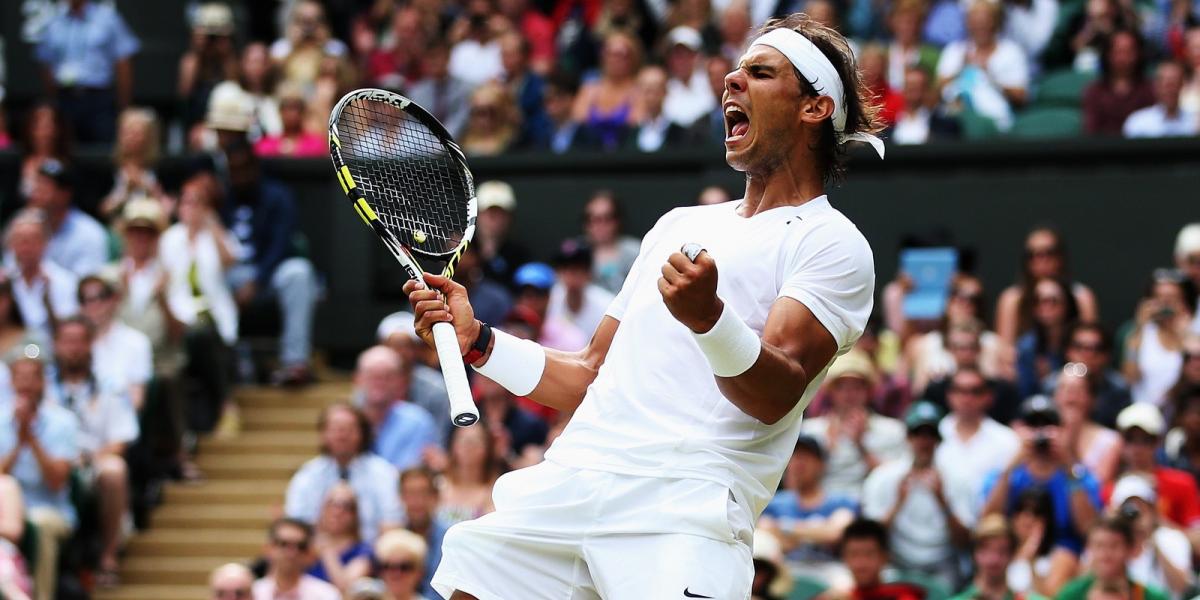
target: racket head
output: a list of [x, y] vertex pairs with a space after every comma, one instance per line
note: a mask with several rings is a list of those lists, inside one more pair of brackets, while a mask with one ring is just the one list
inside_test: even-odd
[[442, 275], [450, 276], [474, 232], [477, 214], [474, 180], [461, 149], [443, 125], [430, 113], [408, 98], [386, 90], [367, 88], [350, 92], [339, 101], [331, 112], [329, 123], [330, 155], [343, 190], [364, 222], [371, 226], [413, 278], [420, 278], [406, 262], [424, 264], [427, 269], [440, 262]]

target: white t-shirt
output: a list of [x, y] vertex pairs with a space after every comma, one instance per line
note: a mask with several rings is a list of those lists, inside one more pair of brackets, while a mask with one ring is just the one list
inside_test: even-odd
[[448, 69], [451, 75], [466, 82], [470, 87], [474, 88], [490, 80], [501, 78], [504, 73], [499, 42], [494, 41], [484, 44], [472, 39], [464, 39], [453, 46], [450, 55]]
[[663, 115], [673, 122], [686, 127], [692, 125], [696, 120], [712, 111], [717, 104], [706, 74], [704, 70], [698, 68], [692, 75], [689, 81], [685, 82], [672, 78], [667, 82], [667, 92], [662, 109]]
[[[839, 495], [857, 499], [861, 497], [863, 483], [869, 473], [867, 461], [851, 438], [843, 432], [835, 439], [830, 438], [830, 418], [824, 416], [803, 421], [802, 433], [818, 438], [828, 453], [822, 487], [829, 495]], [[896, 419], [872, 413], [868, 418], [861, 444], [877, 461], [909, 456], [905, 425]]]
[[104, 447], [116, 443], [129, 443], [137, 439], [140, 431], [136, 412], [127, 398], [96, 389], [91, 382], [76, 384], [59, 383], [52, 375], [47, 381], [46, 401], [62, 406], [75, 414], [79, 421], [78, 444], [81, 451], [94, 454]]
[[1128, 116], [1123, 126], [1123, 135], [1128, 138], [1143, 138], [1193, 136], [1200, 132], [1200, 117], [1195, 113], [1181, 110], [1175, 117], [1169, 117], [1164, 107], [1158, 103], [1151, 106], [1137, 110]]
[[858, 340], [872, 308], [874, 273], [872, 250], [859, 230], [822, 195], [800, 206], [778, 207], [745, 219], [735, 213], [741, 202], [673, 209], [659, 221], [643, 240], [641, 253], [607, 313], [621, 322], [604, 363], [566, 429], [547, 452], [546, 458], [566, 466], [642, 476], [703, 479], [724, 484], [757, 517], [772, 497], [797, 439], [802, 413], [824, 378], [825, 369], [813, 377], [794, 409], [775, 424], [767, 425], [741, 411], [721, 394], [708, 363], [689, 329], [669, 314], [657, 286], [661, 266], [688, 241], [704, 245], [719, 266], [718, 295], [759, 336], [772, 306], [782, 296], [802, 302], [831, 334], [842, 354]]
[[583, 300], [580, 310], [576, 313], [569, 310], [566, 301], [566, 288], [560, 283], [556, 283], [551, 290], [547, 312], [547, 319], [563, 319], [571, 323], [589, 337], [594, 333], [605, 315], [608, 307], [614, 299], [613, 294], [594, 284], [587, 285], [583, 293]]
[[[1157, 546], [1164, 557], [1176, 567], [1187, 573], [1193, 573], [1191, 547], [1186, 534], [1172, 528], [1159, 526], [1154, 532], [1152, 540], [1148, 540], [1141, 553], [1129, 561], [1129, 574], [1131, 579], [1148, 587], [1155, 587], [1162, 590], [1170, 590], [1162, 565], [1155, 554], [1153, 546]], [[1178, 595], [1171, 593], [1170, 597], [1178, 597]]]
[[144, 385], [149, 381], [153, 373], [153, 355], [151, 342], [145, 334], [117, 320], [110, 327], [107, 332], [93, 341], [92, 351], [94, 372], [103, 389], [123, 394], [133, 385]]
[[961, 439], [956, 429], [957, 417], [953, 413], [943, 418], [939, 425], [939, 431], [943, 439], [935, 454], [935, 461], [939, 470], [950, 474], [968, 483], [978, 503], [973, 506], [973, 513], [982, 507], [982, 491], [985, 478], [992, 472], [1006, 468], [1020, 449], [1020, 439], [1012, 429], [988, 417], [984, 417], [979, 429], [970, 439]]
[[[1010, 40], [1002, 38], [996, 41], [996, 47], [986, 62], [986, 72], [991, 79], [1002, 88], [1027, 88], [1029, 84], [1028, 60], [1020, 46]], [[949, 44], [942, 50], [937, 67], [938, 78], [949, 78], [959, 73], [965, 65], [968, 52], [974, 47], [971, 41], [957, 41]]]
[[[934, 493], [926, 486], [914, 482], [910, 487], [904, 503], [896, 514], [890, 528], [891, 550], [894, 557], [908, 567], [929, 567], [949, 559], [954, 555], [954, 548], [951, 542], [949, 522]], [[907, 458], [891, 461], [877, 467], [867, 478], [863, 486], [862, 513], [864, 517], [880, 520], [892, 509], [897, 499], [901, 482], [911, 472], [912, 460]], [[938, 468], [943, 490], [953, 515], [969, 530], [975, 523], [972, 507], [974, 497], [968, 484], [945, 470]]]

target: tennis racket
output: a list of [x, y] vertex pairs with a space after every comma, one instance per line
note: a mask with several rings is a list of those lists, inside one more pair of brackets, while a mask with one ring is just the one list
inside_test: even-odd
[[[400, 264], [407, 277], [423, 284], [422, 272], [440, 269], [442, 276], [451, 277], [456, 265], [473, 234], [477, 213], [474, 183], [461, 149], [438, 120], [410, 99], [384, 89], [361, 89], [348, 93], [333, 108], [329, 123], [330, 154], [341, 186], [359, 216], [375, 233]], [[455, 331], [450, 323], [440, 322], [431, 328], [448, 392], [452, 423], [463, 428], [478, 422], [479, 412], [473, 401]]]

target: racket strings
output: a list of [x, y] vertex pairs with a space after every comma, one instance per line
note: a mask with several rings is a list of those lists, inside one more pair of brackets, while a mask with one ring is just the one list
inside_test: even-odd
[[383, 102], [360, 98], [351, 101], [343, 110], [337, 123], [341, 157], [380, 221], [410, 248], [430, 254], [445, 254], [458, 248], [468, 224], [468, 200], [472, 194], [471, 185], [459, 164], [445, 147], [442, 139], [421, 122], [396, 106]]

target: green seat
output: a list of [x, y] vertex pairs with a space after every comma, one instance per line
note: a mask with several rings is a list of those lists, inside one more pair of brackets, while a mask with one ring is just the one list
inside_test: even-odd
[[1082, 132], [1082, 115], [1080, 110], [1069, 108], [1034, 108], [1021, 113], [1016, 116], [1010, 135], [1019, 138], [1062, 138], [1079, 136]]
[[810, 600], [826, 590], [828, 587], [825, 582], [818, 579], [802, 575], [798, 575], [793, 580], [792, 588], [786, 600]]
[[40, 544], [40, 533], [37, 526], [33, 522], [26, 518], [24, 522], [24, 529], [23, 534], [18, 544], [18, 548], [25, 560], [28, 573], [34, 573], [38, 558], [38, 552]]
[[1090, 73], [1080, 73], [1070, 69], [1063, 69], [1046, 74], [1040, 82], [1035, 100], [1035, 107], [1064, 107], [1077, 108], [1081, 106], [1083, 93], [1085, 89], [1096, 76]]
[[959, 115], [959, 122], [964, 140], [985, 140], [991, 138], [997, 137], [1000, 133], [996, 124], [993, 120], [972, 111], [966, 110]]

